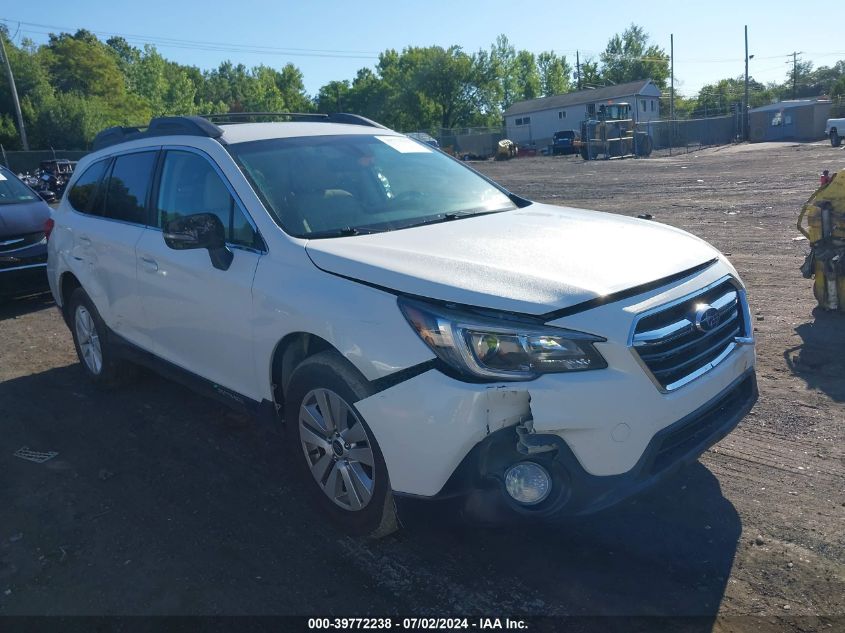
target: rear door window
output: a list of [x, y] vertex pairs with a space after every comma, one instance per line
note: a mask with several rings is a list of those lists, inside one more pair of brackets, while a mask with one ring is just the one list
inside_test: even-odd
[[162, 167], [156, 210], [157, 227], [163, 228], [172, 220], [193, 214], [210, 213], [218, 216], [226, 230], [226, 241], [231, 244], [257, 248], [262, 248], [260, 240], [244, 212], [234, 199], [225, 183], [209, 161], [200, 155], [190, 152], [174, 150], [167, 152]]
[[68, 193], [68, 200], [71, 206], [77, 211], [83, 213], [91, 213], [94, 206], [94, 201], [99, 184], [106, 169], [109, 159], [105, 159], [96, 162], [89, 166], [84, 172], [76, 181], [74, 185]]
[[147, 207], [147, 198], [157, 155], [157, 151], [135, 153], [118, 156], [115, 160], [108, 183], [103, 216], [113, 219], [140, 224], [146, 224], [148, 220]]

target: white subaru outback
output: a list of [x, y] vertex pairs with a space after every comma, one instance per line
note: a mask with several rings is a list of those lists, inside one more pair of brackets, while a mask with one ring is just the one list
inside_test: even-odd
[[650, 221], [532, 202], [517, 196], [436, 149], [354, 115], [310, 115], [277, 122], [216, 125], [199, 117], [154, 118], [146, 129], [110, 128], [96, 138], [94, 152], [82, 159], [52, 220], [48, 269], [51, 290], [71, 330], [82, 367], [97, 385], [115, 385], [134, 364], [148, 365], [236, 406], [285, 423], [289, 464], [325, 510], [353, 534], [383, 535], [396, 528], [404, 504], [436, 499], [454, 505], [454, 512], [486, 521], [579, 515], [609, 506], [671, 474], [727, 434], [749, 410], [757, 397], [754, 343], [744, 287], [732, 265], [707, 243], [682, 231]]

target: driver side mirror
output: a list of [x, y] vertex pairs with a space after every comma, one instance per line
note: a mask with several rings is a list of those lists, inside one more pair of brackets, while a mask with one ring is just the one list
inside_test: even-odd
[[166, 223], [163, 233], [164, 240], [167, 246], [175, 250], [207, 249], [213, 266], [221, 270], [227, 270], [233, 261], [234, 255], [226, 245], [225, 229], [219, 217], [210, 213], [200, 213], [174, 219]]

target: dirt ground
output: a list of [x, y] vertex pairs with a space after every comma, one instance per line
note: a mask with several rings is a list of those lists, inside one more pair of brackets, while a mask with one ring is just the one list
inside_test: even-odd
[[[0, 309], [0, 614], [101, 614], [518, 615], [643, 615], [701, 616], [686, 623], [695, 631], [845, 631], [845, 317], [816, 310], [810, 283], [797, 271], [808, 248], [794, 227], [797, 210], [816, 185], [819, 171], [845, 169], [845, 152], [820, 143], [724, 147], [672, 157], [588, 163], [576, 158], [530, 158], [473, 165], [519, 194], [536, 200], [632, 215], [643, 214], [695, 233], [728, 254], [747, 284], [758, 341], [759, 403], [736, 430], [675, 479], [617, 508], [566, 525], [489, 529], [457, 524], [437, 515], [413, 523], [396, 536], [374, 543], [344, 538], [323, 523], [286, 475], [278, 435], [260, 424], [150, 374], [122, 392], [102, 393], [89, 386], [78, 366], [69, 333], [48, 298], [18, 300]], [[41, 465], [22, 460], [12, 454], [22, 446], [59, 455]]]

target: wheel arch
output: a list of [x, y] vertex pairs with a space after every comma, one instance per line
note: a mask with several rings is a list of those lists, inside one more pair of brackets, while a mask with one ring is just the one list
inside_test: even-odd
[[276, 345], [271, 358], [270, 371], [271, 388], [277, 409], [283, 410], [285, 397], [292, 376], [297, 367], [308, 358], [324, 351], [335, 351], [339, 358], [365, 382], [369, 382], [360, 370], [341, 353], [331, 342], [313, 333], [302, 331], [286, 334]]
[[67, 311], [70, 298], [72, 294], [77, 288], [83, 287], [77, 277], [71, 271], [66, 271], [61, 274], [59, 281], [59, 293], [61, 301], [61, 311], [66, 321], [70, 318]]

